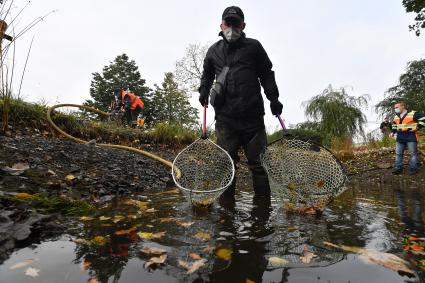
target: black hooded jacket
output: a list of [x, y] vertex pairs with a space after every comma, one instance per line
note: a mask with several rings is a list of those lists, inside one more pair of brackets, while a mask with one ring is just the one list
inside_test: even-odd
[[[259, 41], [246, 37], [244, 33], [236, 42], [229, 44], [226, 39], [222, 39], [211, 46], [208, 51], [204, 60], [203, 72], [199, 92], [202, 93], [209, 92], [214, 80], [220, 73], [224, 66], [229, 65], [230, 69], [227, 75], [225, 97], [224, 104], [215, 110], [217, 121], [221, 117], [226, 118], [243, 119], [258, 118], [264, 116], [264, 103], [262, 97], [260, 83], [264, 90], [265, 94], [270, 101], [278, 98], [279, 94], [275, 79], [274, 71], [272, 71], [272, 64], [266, 52]], [[223, 36], [222, 31], [219, 35]]]

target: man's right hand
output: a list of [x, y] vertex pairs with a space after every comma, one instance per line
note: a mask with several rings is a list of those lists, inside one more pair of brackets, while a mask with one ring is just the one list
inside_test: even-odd
[[203, 107], [204, 106], [205, 102], [208, 107], [209, 99], [209, 93], [208, 91], [202, 90], [200, 93], [199, 97], [199, 101]]

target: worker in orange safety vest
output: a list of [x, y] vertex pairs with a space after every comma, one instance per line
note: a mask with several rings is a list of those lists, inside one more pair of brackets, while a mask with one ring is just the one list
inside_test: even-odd
[[139, 120], [142, 113], [144, 107], [144, 103], [139, 96], [135, 95], [132, 91], [125, 91], [121, 89], [115, 89], [115, 97], [118, 98], [118, 102], [119, 107], [124, 109], [125, 113], [125, 117], [129, 126], [135, 127], [139, 124], [141, 124]]

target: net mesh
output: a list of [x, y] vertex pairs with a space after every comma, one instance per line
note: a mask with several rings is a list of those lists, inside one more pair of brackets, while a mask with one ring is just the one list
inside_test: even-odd
[[333, 155], [327, 150], [310, 142], [296, 139], [290, 139], [284, 138], [272, 143], [261, 157], [261, 161], [263, 166], [267, 172], [271, 189], [274, 196], [282, 202], [285, 209], [291, 211], [313, 208], [322, 212], [324, 208], [333, 198], [343, 192], [346, 178], [343, 168]]
[[193, 204], [197, 206], [208, 206], [217, 199], [232, 182], [234, 177], [235, 171], [233, 161], [226, 151], [208, 139], [199, 139], [184, 149], [174, 160], [172, 173], [174, 181], [178, 187], [182, 190], [187, 199]]

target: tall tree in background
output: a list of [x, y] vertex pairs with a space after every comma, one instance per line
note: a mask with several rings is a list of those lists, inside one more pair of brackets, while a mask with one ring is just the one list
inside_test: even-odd
[[305, 111], [307, 118], [312, 119], [309, 123], [311, 129], [318, 131], [322, 134], [325, 143], [329, 144], [332, 138], [352, 138], [359, 134], [364, 135], [364, 124], [368, 121], [362, 111], [362, 107], [367, 107], [369, 98], [367, 95], [356, 97], [348, 95], [344, 88], [334, 89], [331, 85], [319, 95], [315, 96], [310, 100], [305, 103], [306, 108]]
[[415, 22], [414, 24], [408, 26], [411, 31], [415, 31], [415, 33], [418, 37], [420, 35], [421, 29], [425, 29], [425, 1], [423, 0], [403, 0], [403, 5], [408, 13], [416, 13]]
[[393, 115], [393, 107], [395, 102], [402, 101], [406, 102], [409, 108], [425, 113], [425, 58], [420, 60], [416, 60], [408, 63], [406, 72], [400, 76], [398, 85], [395, 86], [388, 89], [385, 94], [385, 99], [378, 103], [376, 107], [377, 112], [385, 116], [389, 116]]
[[209, 48], [209, 44], [204, 45], [199, 43], [191, 44], [186, 48], [185, 54], [183, 58], [176, 62], [175, 76], [177, 81], [181, 87], [191, 92], [195, 92], [199, 87], [203, 69], [203, 61]]
[[102, 74], [97, 72], [93, 73], [93, 78], [91, 82], [90, 93], [92, 100], [87, 100], [85, 104], [92, 106], [101, 110], [106, 111], [113, 98], [113, 91], [118, 88], [123, 89], [129, 89], [137, 95], [141, 97], [145, 104], [145, 112], [150, 113], [150, 97], [149, 93], [150, 89], [145, 84], [145, 80], [141, 78], [141, 75], [137, 66], [134, 60], [129, 60], [129, 57], [125, 53], [116, 57], [113, 62], [103, 68]]
[[152, 100], [152, 120], [154, 123], [159, 122], [178, 123], [188, 127], [194, 127], [198, 119], [197, 108], [191, 107], [187, 93], [184, 90], [180, 89], [173, 73], [169, 72], [165, 74], [164, 80], [161, 86], [155, 85], [156, 88], [153, 93]]

